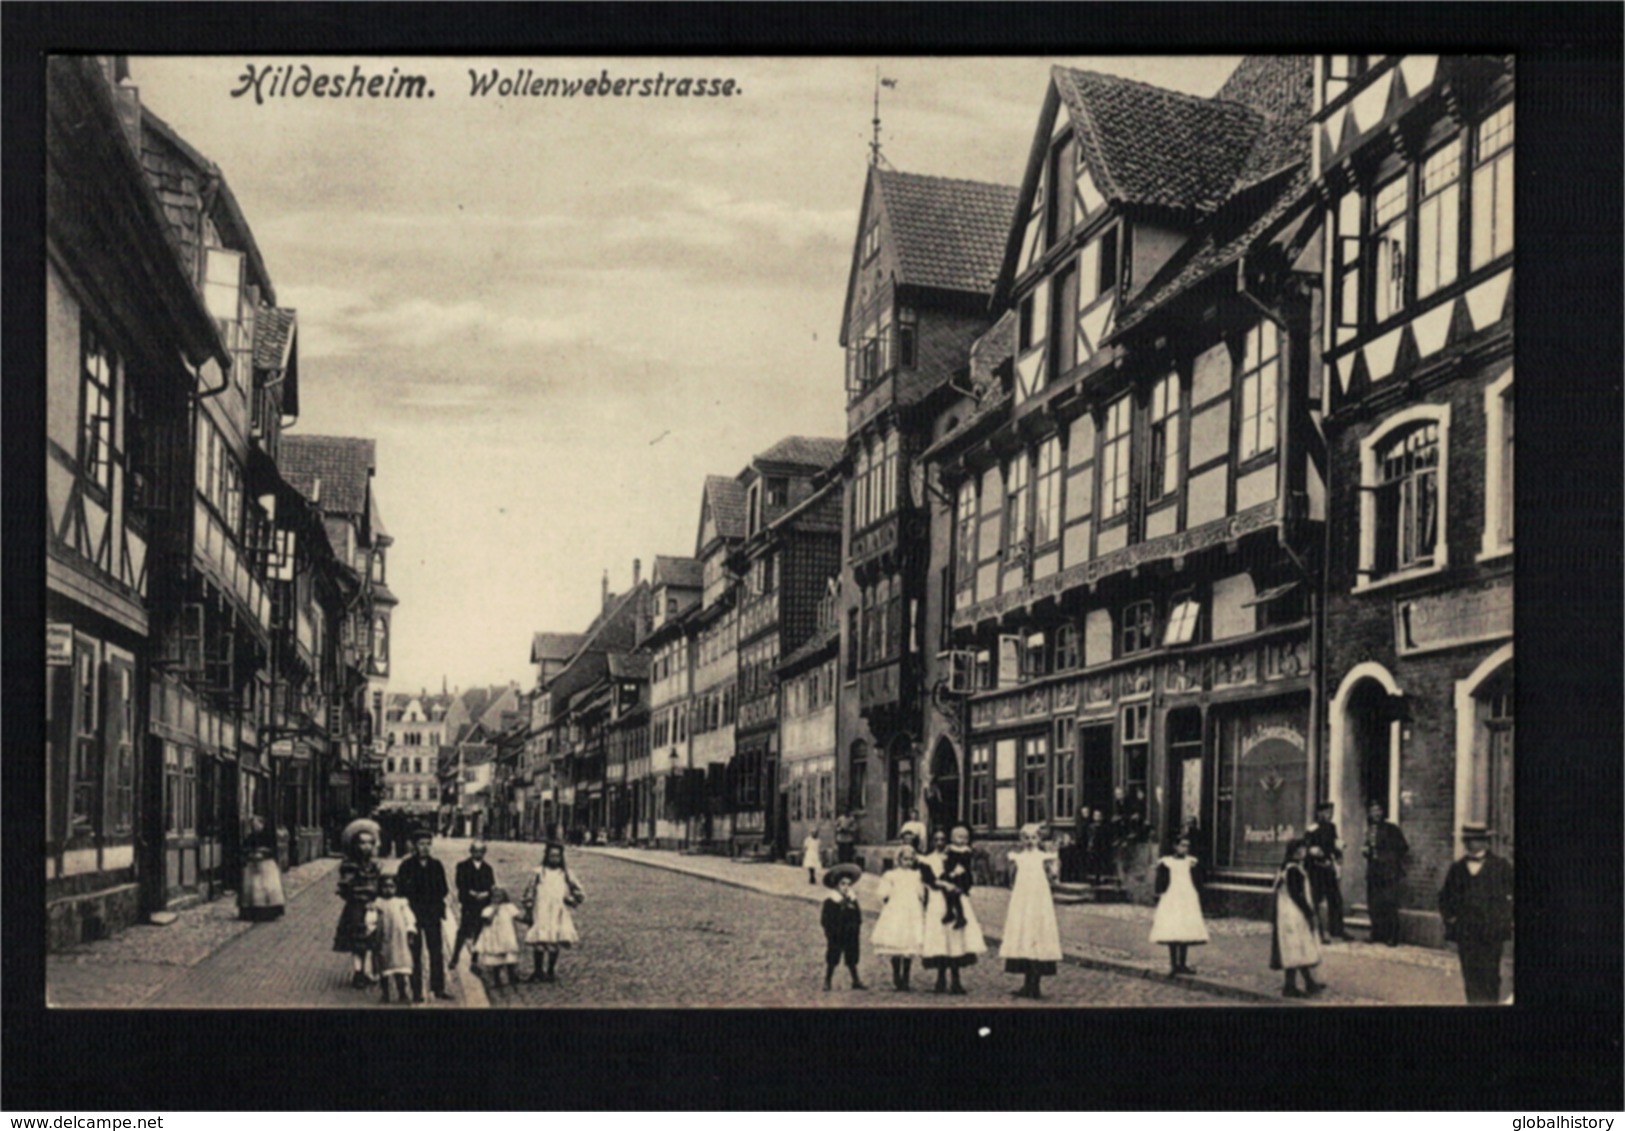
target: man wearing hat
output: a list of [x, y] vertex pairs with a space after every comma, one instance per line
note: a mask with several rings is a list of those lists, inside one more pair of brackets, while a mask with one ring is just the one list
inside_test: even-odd
[[1316, 819], [1306, 832], [1304, 839], [1308, 849], [1307, 869], [1311, 884], [1313, 901], [1317, 909], [1323, 901], [1327, 909], [1325, 918], [1321, 920], [1322, 942], [1329, 941], [1329, 937], [1348, 940], [1343, 920], [1343, 905], [1339, 882], [1339, 868], [1344, 854], [1334, 818], [1335, 804], [1324, 799], [1316, 805]]
[[1497, 1003], [1500, 999], [1500, 963], [1504, 944], [1512, 935], [1514, 888], [1512, 864], [1489, 852], [1491, 831], [1483, 824], [1467, 824], [1460, 830], [1466, 854], [1450, 867], [1439, 897], [1439, 905], [1446, 929], [1446, 938], [1457, 943], [1467, 1003]]
[[401, 863], [396, 871], [397, 890], [400, 897], [406, 899], [418, 924], [418, 932], [412, 942], [413, 967], [410, 979], [414, 1002], [423, 1002], [423, 947], [427, 944], [430, 959], [429, 988], [435, 999], [449, 999], [445, 986], [442, 922], [449, 890], [443, 865], [431, 855], [432, 831], [420, 826], [412, 834], [414, 855]]
[[1400, 921], [1399, 906], [1409, 853], [1408, 842], [1399, 826], [1386, 818], [1385, 806], [1374, 801], [1369, 805], [1366, 838], [1362, 851], [1366, 864], [1367, 897], [1371, 924], [1371, 941], [1384, 943], [1392, 948], [1400, 943]]

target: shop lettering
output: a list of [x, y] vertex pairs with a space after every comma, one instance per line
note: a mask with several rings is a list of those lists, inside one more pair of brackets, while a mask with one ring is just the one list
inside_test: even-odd
[[1250, 825], [1244, 826], [1243, 841], [1248, 844], [1265, 844], [1284, 843], [1295, 838], [1299, 835], [1294, 825], [1287, 824], [1260, 828], [1256, 828]]

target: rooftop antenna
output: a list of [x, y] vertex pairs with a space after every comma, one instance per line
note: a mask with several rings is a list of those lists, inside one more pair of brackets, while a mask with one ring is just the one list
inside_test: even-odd
[[873, 132], [871, 144], [871, 166], [879, 167], [883, 163], [889, 167], [890, 163], [882, 156], [880, 139], [881, 123], [879, 111], [879, 99], [881, 86], [895, 90], [898, 81], [890, 78], [882, 78], [877, 64], [875, 72], [874, 105], [872, 124]]

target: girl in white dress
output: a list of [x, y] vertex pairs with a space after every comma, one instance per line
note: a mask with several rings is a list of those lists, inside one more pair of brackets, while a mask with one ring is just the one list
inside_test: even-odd
[[1190, 843], [1189, 837], [1181, 837], [1176, 844], [1174, 854], [1159, 859], [1156, 885], [1161, 893], [1150, 932], [1150, 942], [1168, 945], [1171, 975], [1197, 973], [1187, 964], [1189, 946], [1206, 944], [1209, 940], [1195, 880], [1198, 861], [1189, 855]]
[[878, 890], [884, 904], [873, 931], [872, 944], [876, 954], [890, 957], [894, 990], [905, 993], [911, 990], [909, 982], [913, 958], [922, 952], [926, 893], [915, 849], [907, 844], [899, 850], [896, 866], [881, 877]]
[[1050, 886], [1050, 877], [1058, 860], [1058, 853], [1046, 850], [1041, 844], [1042, 827], [1036, 823], [1022, 827], [1020, 849], [1009, 856], [1015, 872], [1000, 951], [1005, 960], [1006, 973], [1023, 973], [1024, 984], [1013, 996], [1036, 999], [1041, 997], [1040, 981], [1043, 976], [1055, 974], [1062, 954], [1059, 932]]
[[521, 909], [509, 900], [506, 890], [499, 886], [490, 891], [490, 902], [481, 913], [482, 928], [471, 947], [474, 963], [481, 972], [491, 971], [493, 985], [501, 985], [503, 970], [507, 972], [509, 985], [517, 984], [517, 970], [521, 946], [516, 925], [521, 918]]
[[411, 938], [418, 933], [418, 923], [407, 901], [396, 894], [396, 881], [393, 874], [381, 877], [379, 895], [370, 913], [376, 916], [377, 963], [382, 989], [382, 1001], [387, 1004], [391, 1001], [390, 988], [392, 975], [398, 992], [398, 1000], [404, 1004], [408, 1002], [407, 979], [413, 970]]
[[567, 870], [563, 844], [551, 842], [546, 847], [542, 864], [533, 873], [523, 901], [532, 923], [523, 941], [535, 948], [535, 967], [530, 980], [534, 982], [556, 982], [556, 967], [560, 950], [581, 941], [570, 911], [584, 900], [584, 890]]
[[[1275, 882], [1275, 918], [1270, 965], [1272, 969], [1284, 970], [1283, 996], [1299, 999], [1325, 990], [1325, 985], [1313, 979], [1312, 968], [1320, 964], [1321, 956], [1311, 884], [1306, 870], [1307, 844], [1303, 839], [1293, 839], [1287, 846], [1285, 859]], [[1296, 975], [1301, 969], [1306, 989], [1298, 990], [1296, 983]]]
[[[978, 956], [986, 951], [986, 944], [967, 891], [962, 893], [960, 902], [965, 919], [964, 926], [957, 925], [949, 913], [945, 889], [951, 885], [939, 879], [945, 869], [945, 853], [949, 838], [940, 830], [932, 834], [932, 852], [918, 860], [927, 891], [921, 966], [937, 972], [935, 992], [964, 995], [960, 971], [977, 962]], [[960, 824], [954, 831], [961, 841], [968, 843], [968, 828]]]

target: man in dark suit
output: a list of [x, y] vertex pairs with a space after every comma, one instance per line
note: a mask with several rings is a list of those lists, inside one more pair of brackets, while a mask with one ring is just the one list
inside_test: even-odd
[[1343, 850], [1334, 818], [1335, 806], [1331, 801], [1322, 801], [1316, 805], [1316, 820], [1307, 831], [1304, 838], [1308, 849], [1307, 868], [1317, 909], [1323, 901], [1327, 907], [1326, 918], [1321, 921], [1322, 941], [1329, 941], [1328, 936], [1348, 940], [1343, 920], [1343, 906], [1339, 881], [1339, 870], [1343, 857]]
[[1438, 900], [1448, 939], [1457, 943], [1467, 1002], [1471, 1003], [1497, 1003], [1500, 999], [1500, 964], [1503, 947], [1512, 934], [1514, 889], [1513, 870], [1511, 863], [1489, 852], [1490, 831], [1483, 825], [1465, 825], [1461, 831], [1466, 855], [1450, 867]]
[[455, 870], [455, 883], [461, 911], [458, 930], [448, 967], [454, 970], [465, 942], [471, 948], [483, 926], [482, 913], [489, 904], [491, 892], [495, 885], [493, 868], [485, 860], [487, 846], [484, 841], [476, 840], [470, 843], [469, 857], [459, 862]]
[[1377, 801], [1369, 805], [1366, 838], [1362, 851], [1366, 862], [1368, 905], [1371, 922], [1371, 942], [1383, 942], [1390, 947], [1397, 946], [1400, 940], [1399, 902], [1408, 859], [1408, 842], [1398, 825], [1387, 820], [1384, 806]]
[[450, 997], [445, 990], [442, 921], [449, 891], [443, 865], [431, 856], [432, 834], [427, 828], [420, 828], [413, 833], [414, 855], [401, 863], [396, 873], [397, 891], [409, 904], [417, 921], [418, 932], [412, 941], [413, 969], [410, 979], [414, 1002], [423, 1002], [423, 947], [427, 945], [430, 959], [429, 988], [435, 998], [444, 1000]]

